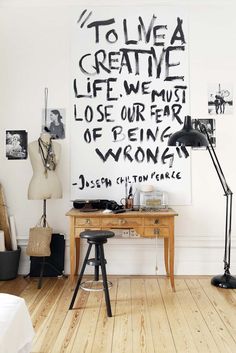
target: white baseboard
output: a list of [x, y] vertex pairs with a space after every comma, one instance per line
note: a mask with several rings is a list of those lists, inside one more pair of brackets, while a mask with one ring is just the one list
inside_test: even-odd
[[[139, 238], [135, 239], [127, 238], [121, 239], [109, 239], [109, 243], [105, 244], [105, 254], [107, 261], [107, 270], [108, 274], [123, 275], [161, 275], [165, 274], [163, 254], [163, 241], [160, 239], [155, 239]], [[175, 275], [213, 275], [223, 272], [223, 262], [224, 248], [223, 240], [216, 237], [182, 237], [180, 236], [175, 238]], [[18, 238], [18, 245], [22, 248], [19, 270], [19, 274], [27, 274], [29, 271], [30, 263], [29, 258], [25, 253], [27, 242], [27, 238]], [[65, 263], [65, 273], [70, 274], [69, 257], [69, 240], [66, 238]], [[231, 272], [236, 274], [236, 249], [233, 245], [231, 255]], [[80, 262], [81, 262], [87, 248], [87, 241], [81, 240], [81, 247]], [[92, 269], [88, 265], [86, 273], [92, 273]], [[158, 271], [155, 270], [157, 265]]]

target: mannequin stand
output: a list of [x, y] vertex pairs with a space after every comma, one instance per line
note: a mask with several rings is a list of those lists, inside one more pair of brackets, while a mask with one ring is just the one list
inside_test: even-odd
[[[38, 288], [39, 290], [42, 286], [42, 283], [45, 266], [49, 266], [50, 267], [57, 273], [58, 273], [58, 278], [64, 277], [67, 278], [67, 277], [64, 273], [64, 271], [61, 271], [54, 266], [54, 265], [49, 262], [46, 261], [46, 256], [42, 257], [42, 262], [40, 262], [41, 267], [40, 268], [40, 274], [38, 284]], [[44, 199], [43, 202], [43, 212], [42, 217], [43, 223], [43, 227], [46, 227], [47, 223], [46, 210], [46, 199]], [[28, 274], [23, 277], [26, 278], [30, 276], [30, 273], [28, 273]]]

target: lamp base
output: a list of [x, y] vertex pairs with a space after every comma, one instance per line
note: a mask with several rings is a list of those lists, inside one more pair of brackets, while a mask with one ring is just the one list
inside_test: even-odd
[[220, 275], [214, 276], [211, 280], [211, 284], [218, 287], [228, 289], [236, 289], [236, 278], [229, 274], [230, 273], [225, 273], [224, 275]]

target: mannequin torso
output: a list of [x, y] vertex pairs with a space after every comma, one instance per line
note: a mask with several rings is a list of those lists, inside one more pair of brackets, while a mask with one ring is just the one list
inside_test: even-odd
[[[47, 155], [47, 150], [41, 143], [41, 151], [39, 140], [29, 143], [28, 150], [30, 159], [33, 171], [33, 175], [29, 185], [28, 192], [28, 199], [42, 200], [49, 199], [56, 199], [62, 197], [62, 189], [60, 181], [57, 175], [55, 170], [44, 169], [45, 167], [42, 155], [45, 156]], [[54, 154], [54, 160], [57, 165], [60, 157], [61, 147], [55, 140], [51, 140], [52, 146], [52, 150]], [[50, 144], [50, 134], [46, 133], [42, 133], [40, 136], [41, 142], [47, 146]]]

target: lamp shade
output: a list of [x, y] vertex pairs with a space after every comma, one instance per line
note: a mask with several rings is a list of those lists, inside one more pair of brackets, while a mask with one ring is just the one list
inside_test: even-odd
[[184, 121], [184, 125], [182, 129], [172, 134], [168, 142], [168, 146], [182, 146], [180, 145], [195, 147], [204, 147], [208, 146], [208, 142], [207, 139], [204, 134], [195, 129], [193, 129], [192, 125], [191, 118], [190, 116], [186, 116]]

